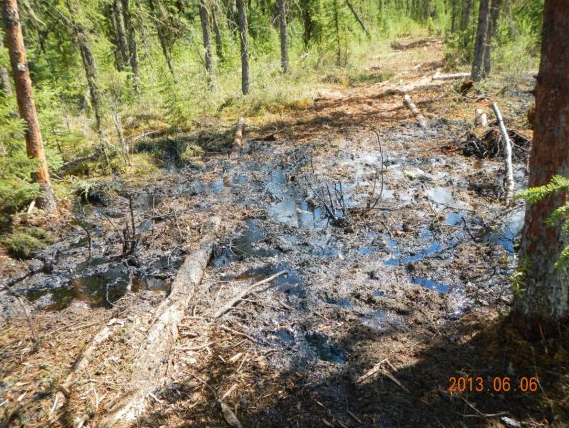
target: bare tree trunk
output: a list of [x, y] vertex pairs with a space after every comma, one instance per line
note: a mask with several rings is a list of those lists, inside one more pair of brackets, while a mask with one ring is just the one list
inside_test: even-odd
[[495, 35], [496, 35], [498, 22], [502, 0], [492, 0], [490, 11], [489, 25], [488, 26], [486, 41], [484, 56], [484, 76], [489, 76], [491, 72], [491, 51], [492, 41]]
[[473, 0], [464, 0], [463, 3], [462, 13], [461, 14], [460, 25], [459, 30], [463, 31], [467, 29], [470, 23], [471, 19], [473, 4]]
[[370, 35], [364, 22], [359, 15], [354, 7], [349, 0], [345, 0], [348, 7], [352, 13], [358, 23], [366, 35], [366, 36], [370, 37], [368, 36]]
[[216, 55], [220, 63], [224, 60], [223, 45], [218, 19], [217, 9], [218, 7], [214, 0], [212, 7], [212, 20], [213, 28], [215, 36], [216, 50]]
[[167, 39], [164, 33], [161, 13], [156, 11], [155, 5], [153, 0], [147, 0], [151, 11], [154, 16], [155, 22], [155, 26], [159, 40], [161, 48], [169, 69], [173, 77], [175, 78], [175, 74], [172, 63], [169, 50], [168, 45]]
[[38, 205], [49, 211], [55, 211], [57, 207], [51, 184], [35, 103], [33, 93], [32, 86], [18, 9], [17, 0], [1, 0], [6, 43], [8, 48], [15, 84], [17, 101], [21, 118], [26, 122], [25, 138], [28, 157], [38, 159], [38, 168], [34, 176], [35, 181], [40, 185], [40, 195], [38, 199]]
[[113, 22], [115, 25], [116, 35], [116, 39], [120, 53], [121, 63], [125, 65], [128, 64], [128, 46], [125, 29], [124, 17], [123, 8], [123, 4], [121, 0], [114, 0], [112, 5], [113, 11]]
[[[558, 334], [560, 327], [569, 317], [569, 272], [567, 266], [557, 268], [555, 264], [568, 242], [567, 235], [562, 233], [563, 221], [551, 227], [546, 224], [546, 220], [553, 211], [567, 202], [567, 194], [554, 194], [536, 203], [527, 206], [523, 234], [520, 261], [524, 279], [524, 290], [516, 295], [513, 320], [528, 337], [546, 337]], [[569, 177], [569, 87], [569, 21], [569, 2], [565, 1], [546, 0], [544, 8], [543, 36], [540, 69], [535, 90], [536, 104], [534, 137], [530, 161], [530, 171], [528, 188], [547, 184], [554, 175]]]
[[484, 55], [486, 48], [489, 19], [489, 12], [491, 0], [480, 0], [480, 5], [478, 23], [474, 49], [473, 63], [471, 76], [475, 82], [480, 81], [484, 76], [483, 71], [484, 59]]
[[[95, 127], [99, 140], [107, 165], [110, 164], [107, 151], [106, 143], [102, 121], [102, 100], [101, 93], [98, 82], [98, 76], [96, 62], [91, 49], [87, 29], [72, 18], [72, 26], [75, 38], [79, 48], [89, 89], [92, 107], [95, 117]], [[78, 11], [74, 3], [75, 0], [67, 0], [67, 6], [72, 17], [78, 16]]]
[[0, 67], [0, 87], [4, 95], [7, 97], [11, 96], [13, 94], [12, 87], [10, 80], [10, 77], [7, 69], [3, 67]]
[[249, 74], [248, 49], [248, 30], [247, 17], [245, 7], [244, 0], [236, 0], [238, 12], [238, 25], [240, 37], [241, 55], [242, 77], [242, 92], [244, 95], [248, 94], [250, 89]]
[[205, 52], [204, 51], [205, 59], [205, 64], [207, 75], [209, 88], [211, 90], [215, 89], [216, 84], [215, 81], [215, 74], [213, 56], [212, 52], [211, 43], [209, 24], [209, 15], [207, 7], [204, 0], [199, 0], [199, 11], [203, 37], [203, 41]]
[[140, 74], [138, 57], [138, 53], [135, 30], [129, 7], [129, 0], [122, 0], [122, 12], [127, 34], [128, 54], [128, 58], [133, 74], [132, 82], [135, 93], [139, 93], [140, 79]]
[[288, 56], [287, 33], [286, 5], [286, 0], [278, 0], [279, 13], [280, 23], [280, 37], [281, 59], [281, 67], [284, 74], [288, 73]]

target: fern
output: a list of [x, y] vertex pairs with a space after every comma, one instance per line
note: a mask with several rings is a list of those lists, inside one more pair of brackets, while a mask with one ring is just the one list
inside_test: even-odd
[[[536, 203], [551, 195], [558, 194], [566, 194], [569, 190], [569, 179], [555, 174], [551, 179], [549, 183], [541, 186], [534, 187], [521, 191], [517, 195], [518, 198], [522, 199], [531, 204]], [[555, 227], [561, 223], [561, 233], [565, 235], [569, 234], [569, 202], [566, 203], [553, 211], [548, 217], [545, 222], [548, 227]], [[562, 251], [555, 264], [555, 269], [564, 268], [569, 260], [569, 244]]]

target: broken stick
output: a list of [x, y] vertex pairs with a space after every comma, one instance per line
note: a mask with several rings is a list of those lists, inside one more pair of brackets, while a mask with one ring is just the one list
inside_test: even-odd
[[427, 130], [427, 123], [425, 118], [415, 104], [414, 104], [409, 95], [404, 95], [404, 102], [405, 104], [413, 114], [418, 123], [423, 130]]
[[475, 127], [476, 127], [480, 126], [485, 128], [488, 127], [488, 123], [487, 114], [481, 109], [475, 109], [475, 116], [474, 123]]
[[277, 273], [266, 278], [251, 285], [240, 292], [220, 309], [213, 314], [213, 318], [219, 318], [227, 312], [234, 306], [248, 295], [257, 287], [264, 284], [268, 283], [277, 278], [287, 273], [287, 271], [281, 271]]
[[207, 224], [198, 249], [190, 254], [185, 260], [172, 285], [169, 297], [160, 304], [156, 312], [153, 323], [149, 328], [145, 343], [141, 347], [140, 356], [134, 365], [135, 369], [129, 384], [131, 387], [123, 396], [118, 398], [117, 403], [102, 419], [97, 426], [110, 427], [128, 426], [141, 414], [145, 407], [145, 400], [154, 391], [162, 385], [166, 374], [170, 355], [178, 336], [178, 326], [184, 316], [197, 287], [201, 281], [211, 255], [215, 238], [221, 222], [220, 217], [213, 217]]
[[504, 143], [504, 153], [506, 173], [505, 178], [505, 188], [506, 196], [505, 194], [506, 204], [510, 204], [513, 198], [514, 192], [514, 183], [512, 161], [512, 146], [509, 138], [508, 133], [503, 120], [502, 115], [496, 103], [492, 103], [492, 107], [497, 119]]

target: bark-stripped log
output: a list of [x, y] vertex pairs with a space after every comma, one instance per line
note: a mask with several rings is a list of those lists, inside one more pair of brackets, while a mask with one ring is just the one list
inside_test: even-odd
[[514, 193], [514, 183], [512, 161], [512, 148], [508, 133], [506, 128], [500, 111], [496, 103], [492, 103], [492, 107], [496, 116], [498, 123], [502, 136], [504, 144], [504, 154], [506, 171], [505, 180], [506, 203], [508, 204], [512, 201]]
[[427, 123], [425, 118], [415, 104], [414, 104], [409, 95], [404, 95], [404, 102], [405, 104], [410, 110], [413, 114], [418, 123], [423, 130], [427, 130]]
[[172, 285], [171, 294], [158, 308], [152, 324], [148, 331], [146, 342], [142, 345], [139, 358], [134, 367], [134, 371], [130, 383], [130, 391], [118, 398], [117, 403], [101, 420], [99, 426], [110, 427], [127, 426], [131, 423], [143, 412], [147, 396], [162, 386], [168, 365], [170, 355], [178, 336], [178, 325], [183, 318], [197, 287], [201, 281], [211, 255], [215, 238], [220, 226], [221, 221], [220, 217], [213, 217], [206, 226], [198, 249], [187, 257], [179, 271]]
[[472, 73], [460, 72], [462, 73], [444, 74], [439, 74], [438, 72], [433, 75], [432, 80], [453, 80], [457, 79], [470, 78], [471, 74]]

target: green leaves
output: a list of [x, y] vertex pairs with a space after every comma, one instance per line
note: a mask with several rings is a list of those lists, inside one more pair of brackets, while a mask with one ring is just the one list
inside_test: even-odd
[[[522, 191], [517, 194], [517, 198], [522, 199], [531, 204], [536, 203], [553, 194], [563, 194], [569, 192], [569, 179], [558, 175], [553, 176], [548, 184], [527, 189]], [[553, 228], [562, 222], [561, 233], [565, 235], [569, 234], [569, 201], [564, 204], [552, 212], [548, 217], [546, 221], [546, 225]], [[569, 258], [569, 244], [562, 251], [555, 264], [555, 268], [559, 269], [567, 265]]]

